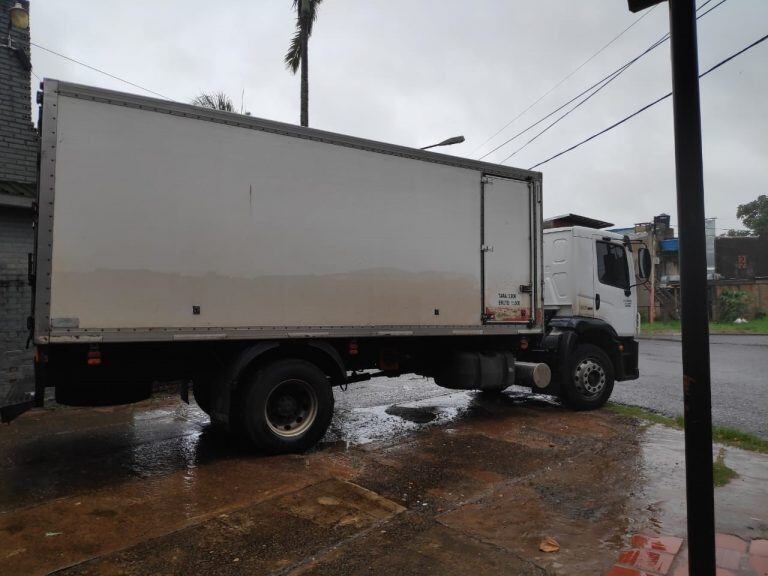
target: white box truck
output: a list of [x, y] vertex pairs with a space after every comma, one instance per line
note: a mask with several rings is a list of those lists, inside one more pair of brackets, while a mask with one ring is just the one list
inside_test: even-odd
[[[333, 410], [332, 387], [380, 375], [415, 373], [431, 376], [443, 387], [498, 392], [515, 383], [560, 396], [577, 408], [594, 408], [606, 402], [615, 380], [637, 378], [636, 301], [630, 286], [631, 246], [617, 234], [573, 228], [560, 232], [554, 249], [560, 259], [544, 268], [541, 174], [235, 114], [46, 79], [41, 98], [40, 167], [36, 249], [33, 263], [34, 303], [30, 325], [36, 349], [38, 404], [46, 387], [54, 387], [59, 403], [88, 405], [145, 399], [156, 380], [191, 382], [196, 401], [211, 418], [269, 452], [299, 451], [315, 444], [327, 430]], [[597, 291], [606, 246], [615, 297]], [[632, 317], [629, 327], [602, 313], [609, 303]], [[555, 296], [551, 306], [545, 306], [545, 288]]]

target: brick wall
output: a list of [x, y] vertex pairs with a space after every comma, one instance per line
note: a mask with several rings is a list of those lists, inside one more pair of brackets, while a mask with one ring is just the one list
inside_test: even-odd
[[768, 277], [768, 236], [761, 237], [720, 237], [716, 239], [715, 251], [716, 255], [716, 272], [720, 274], [727, 279], [748, 279], [758, 277]]
[[[7, 206], [0, 200], [0, 405], [22, 400], [25, 393], [33, 389], [32, 350], [25, 348], [27, 336], [26, 321], [31, 305], [31, 294], [27, 279], [27, 256], [33, 249], [32, 211], [28, 208]], [[29, 30], [12, 29], [11, 38], [13, 48], [22, 50], [21, 54], [7, 47], [0, 47], [0, 181], [27, 185], [27, 189], [32, 191], [36, 180], [37, 136], [31, 121], [30, 82], [31, 73], [23, 63], [29, 52]], [[7, 44], [9, 9], [16, 0], [0, 0], [0, 44]], [[22, 2], [28, 8], [29, 2]]]
[[744, 316], [748, 321], [768, 313], [768, 279], [764, 278], [762, 279], [734, 280], [719, 280], [711, 283], [713, 291], [714, 304], [713, 316], [715, 320], [720, 320], [719, 313], [719, 303], [720, 295], [725, 291], [741, 291], [749, 294], [747, 311]]
[[31, 390], [33, 378], [32, 367], [32, 349], [25, 349], [27, 337], [26, 320], [30, 312], [31, 294], [27, 279], [27, 254], [33, 251], [33, 233], [30, 223], [29, 211], [22, 209], [0, 209], [0, 404], [9, 403], [10, 396], [23, 396], [24, 392]]
[[[31, 75], [24, 65], [17, 51], [4, 47], [0, 49], [0, 180], [24, 183], [36, 182], [36, 132], [31, 121], [31, 105], [30, 101]], [[9, 8], [12, 4], [12, 0], [0, 0], [0, 43], [6, 44], [9, 19]], [[29, 54], [29, 31], [12, 28], [11, 35], [13, 47]]]

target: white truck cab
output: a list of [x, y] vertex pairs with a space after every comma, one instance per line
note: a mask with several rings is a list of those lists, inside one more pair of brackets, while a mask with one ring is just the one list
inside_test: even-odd
[[637, 336], [638, 325], [637, 304], [637, 292], [633, 289], [634, 267], [632, 253], [628, 244], [621, 235], [607, 231], [576, 226], [544, 230], [544, 307], [554, 316], [596, 318], [604, 321], [621, 337]]
[[[545, 346], [553, 356], [553, 385], [558, 387], [554, 392], [576, 408], [592, 408], [602, 405], [611, 394], [614, 381], [638, 379], [638, 345], [636, 339], [639, 327], [632, 246], [628, 239], [616, 233], [578, 226], [543, 230], [544, 303], [546, 326]], [[649, 264], [648, 251], [641, 247], [638, 251], [640, 262], [640, 277], [645, 277]]]

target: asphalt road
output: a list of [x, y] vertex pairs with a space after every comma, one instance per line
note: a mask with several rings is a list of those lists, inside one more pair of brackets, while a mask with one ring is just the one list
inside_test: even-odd
[[[711, 336], [710, 347], [712, 382], [712, 407], [714, 424], [734, 428], [768, 438], [768, 336], [736, 335]], [[682, 392], [681, 344], [677, 338], [664, 340], [643, 339], [640, 343], [640, 380], [616, 383], [612, 400], [619, 403], [640, 406], [671, 416], [678, 416], [683, 414]]]

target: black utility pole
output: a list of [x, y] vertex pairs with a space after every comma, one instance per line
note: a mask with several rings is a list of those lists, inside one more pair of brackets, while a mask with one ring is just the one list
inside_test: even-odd
[[686, 468], [687, 516], [690, 575], [715, 576], [715, 548], [711, 394], [707, 295], [707, 274], [702, 149], [695, 0], [669, 0], [677, 194], [680, 247], [681, 316]]
[[[689, 554], [689, 574], [715, 576], [715, 540], [710, 366], [707, 297], [707, 281], [702, 149], [695, 0], [669, 0], [678, 220], [679, 225], [683, 385], [685, 428], [687, 523]], [[651, 0], [629, 0], [630, 9], [634, 11], [659, 2]]]

